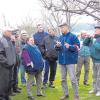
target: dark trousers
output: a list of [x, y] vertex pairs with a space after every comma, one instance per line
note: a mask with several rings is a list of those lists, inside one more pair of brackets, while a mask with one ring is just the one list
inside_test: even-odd
[[49, 61], [50, 69], [50, 74], [49, 81], [51, 82], [55, 80], [56, 71], [57, 67], [57, 62], [56, 61], [50, 62], [52, 61]]
[[45, 64], [44, 73], [44, 78], [43, 83], [47, 83], [48, 79], [49, 70], [50, 68], [50, 74], [49, 81], [54, 81], [55, 79], [56, 72], [57, 66], [57, 62], [55, 61], [51, 62], [53, 61], [49, 61], [45, 60]]
[[7, 100], [7, 99], [9, 96], [9, 69], [8, 68], [4, 68], [6, 67], [2, 65], [1, 67], [0, 65], [0, 100], [4, 100], [2, 99], [6, 100]]
[[13, 85], [13, 90], [16, 90], [18, 86], [18, 69], [16, 65], [13, 70], [13, 83], [12, 87]]
[[12, 66], [10, 70], [9, 77], [9, 81], [10, 79], [9, 84], [9, 93], [13, 92], [13, 89], [14, 91], [17, 87], [18, 83], [18, 79], [17, 74], [18, 76], [17, 71], [17, 66]]
[[12, 91], [13, 83], [13, 71], [14, 67], [13, 65], [10, 69], [9, 78], [9, 95]]

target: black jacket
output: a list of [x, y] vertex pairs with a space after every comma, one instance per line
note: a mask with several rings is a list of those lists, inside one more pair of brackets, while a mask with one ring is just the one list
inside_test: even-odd
[[57, 37], [55, 36], [51, 36], [49, 35], [45, 37], [42, 42], [41, 49], [43, 56], [48, 60], [53, 61], [57, 60], [58, 56], [58, 54], [55, 48], [56, 43], [57, 39]]

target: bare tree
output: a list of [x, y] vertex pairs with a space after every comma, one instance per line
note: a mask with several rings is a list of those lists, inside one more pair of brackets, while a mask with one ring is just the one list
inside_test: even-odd
[[56, 26], [60, 25], [58, 24], [62, 22], [61, 14], [62, 15], [60, 12], [53, 12], [52, 10], [48, 11], [47, 9], [44, 9], [44, 12], [42, 8], [42, 10], [42, 14], [45, 26], [47, 27], [50, 26], [52, 27], [58, 31], [57, 27]]
[[5, 15], [6, 14], [2, 14], [2, 20], [3, 26], [11, 26]]
[[21, 25], [17, 27], [19, 28], [18, 29], [22, 30], [26, 30], [28, 33], [29, 34], [31, 35], [34, 31], [35, 33], [36, 27], [34, 26], [34, 22], [32, 18], [33, 17], [28, 16], [24, 19], [26, 20], [23, 20]]
[[[41, 1], [45, 9], [49, 10], [48, 11], [49, 16], [48, 17], [49, 22], [54, 22], [55, 25], [58, 26], [58, 24], [62, 22], [64, 18], [65, 18], [68, 24], [70, 24], [70, 22], [69, 15], [71, 19], [71, 14], [70, 14], [67, 12], [63, 12], [59, 10], [60, 11], [55, 11], [55, 9], [56, 8], [52, 7], [51, 8], [52, 0], [48, 1], [50, 0], [38, 0]], [[57, 4], [55, 5], [59, 5], [60, 3], [55, 1], [54, 0], [54, 4], [56, 2]]]
[[95, 20], [100, 21], [100, 0], [38, 0], [41, 1], [44, 7], [45, 8], [49, 10], [47, 11], [52, 11], [53, 13], [58, 12], [63, 13], [63, 16], [64, 14], [66, 18], [66, 22], [70, 25], [71, 16], [76, 15], [76, 14], [79, 15], [87, 15], [93, 17]]

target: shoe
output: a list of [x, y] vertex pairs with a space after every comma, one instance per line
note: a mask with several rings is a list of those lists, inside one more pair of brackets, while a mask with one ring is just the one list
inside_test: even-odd
[[100, 96], [100, 91], [96, 93], [96, 96]]
[[22, 88], [18, 87], [17, 88], [18, 90], [22, 90]]
[[61, 97], [60, 100], [64, 100], [70, 97], [68, 96], [70, 95], [65, 95]]
[[16, 96], [16, 93], [12, 92], [11, 91], [10, 96]]
[[42, 94], [37, 94], [37, 96], [41, 96], [45, 97], [45, 95], [41, 93]]
[[17, 89], [16, 89], [12, 91], [16, 93], [21, 93], [21, 90]]
[[54, 88], [56, 87], [52, 84], [49, 84], [49, 87]]
[[55, 87], [52, 80], [51, 82], [50, 80], [49, 87], [54, 88], [55, 88]]
[[35, 82], [34, 84], [33, 82], [32, 86], [36, 86]]
[[79, 100], [79, 96], [75, 96], [74, 99], [75, 100]]
[[34, 97], [32, 96], [28, 96], [28, 99], [30, 100], [34, 100]]
[[83, 83], [85, 86], [89, 86], [89, 85], [87, 82], [83, 82]]
[[43, 83], [42, 89], [48, 88], [47, 87], [47, 83]]
[[12, 99], [8, 96], [3, 99], [1, 100], [10, 100]]
[[93, 94], [97, 92], [93, 90], [92, 90], [88, 92], [90, 93], [88, 94]]

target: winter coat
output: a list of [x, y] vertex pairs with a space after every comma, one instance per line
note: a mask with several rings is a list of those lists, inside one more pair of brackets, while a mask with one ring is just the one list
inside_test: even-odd
[[[59, 50], [59, 57], [58, 55], [59, 63], [62, 64], [76, 64], [78, 59], [78, 49], [80, 46], [79, 40], [78, 40], [77, 36], [71, 33], [72, 32], [67, 32], [69, 33], [63, 34], [61, 35], [59, 39], [59, 40], [61, 43], [61, 48]], [[65, 43], [68, 43], [70, 45], [68, 49], [65, 47]]]
[[10, 77], [9, 78], [11, 67], [12, 69], [13, 65], [15, 65], [16, 61], [16, 55], [15, 48], [12, 43], [10, 39], [10, 38], [3, 36], [0, 40], [0, 95], [3, 95], [8, 92]]
[[89, 47], [84, 44], [85, 38], [83, 39], [82, 37], [80, 40], [80, 45], [79, 56], [85, 56], [83, 57], [90, 56], [90, 51]]
[[85, 42], [87, 46], [91, 47], [90, 48], [90, 52], [92, 59], [94, 63], [100, 63], [100, 35], [99, 37], [92, 39], [94, 38], [87, 38]]
[[45, 37], [42, 42], [41, 49], [43, 55], [47, 60], [52, 61], [56, 61], [58, 57], [58, 53], [55, 48], [56, 43], [57, 39], [57, 37], [55, 36], [51, 36], [49, 35]]

